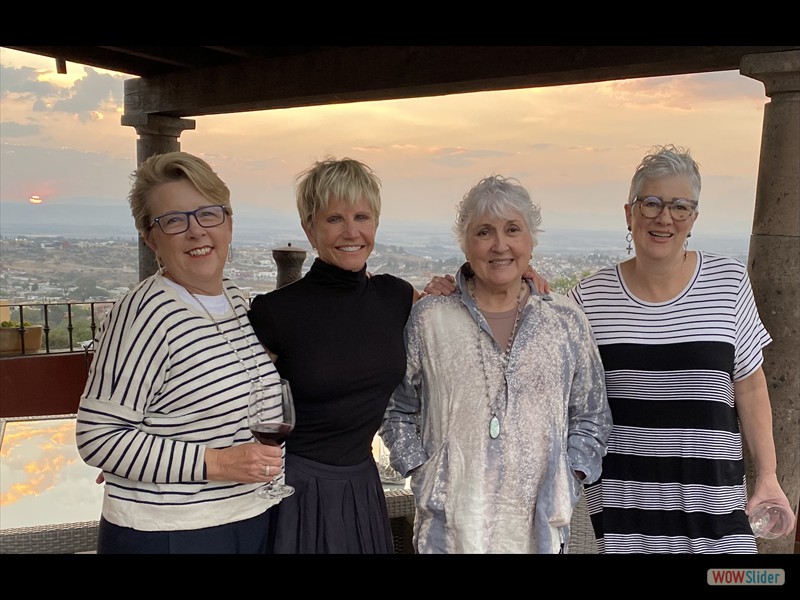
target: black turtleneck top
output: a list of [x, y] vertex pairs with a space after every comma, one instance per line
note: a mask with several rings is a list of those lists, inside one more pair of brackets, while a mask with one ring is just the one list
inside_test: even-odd
[[252, 302], [249, 317], [259, 339], [277, 358], [275, 365], [281, 376], [290, 381], [296, 406], [296, 427], [286, 442], [287, 452], [330, 465], [352, 465], [370, 458], [372, 441], [380, 425], [390, 396], [405, 374], [406, 358], [403, 331], [412, 306], [413, 289], [410, 283], [389, 274], [366, 276], [366, 266], [359, 272], [346, 271], [317, 259], [305, 276], [292, 283], [267, 294], [257, 296]]

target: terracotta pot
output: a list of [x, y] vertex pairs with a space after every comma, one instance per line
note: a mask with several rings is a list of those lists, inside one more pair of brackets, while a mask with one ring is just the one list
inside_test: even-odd
[[[21, 341], [18, 328], [0, 328], [0, 354], [22, 354]], [[43, 326], [39, 325], [26, 327], [25, 336], [25, 354], [38, 353], [41, 347], [43, 330]]]

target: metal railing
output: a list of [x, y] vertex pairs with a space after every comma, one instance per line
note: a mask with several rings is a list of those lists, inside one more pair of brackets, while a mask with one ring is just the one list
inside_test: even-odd
[[[0, 352], [0, 357], [17, 356], [25, 354], [40, 354], [90, 352], [97, 329], [111, 307], [116, 303], [113, 299], [102, 301], [75, 301], [12, 303], [3, 302], [0, 306], [3, 323], [13, 322], [13, 327], [2, 327], [6, 330], [13, 329], [16, 334], [16, 343], [13, 348], [5, 347]], [[34, 340], [35, 347], [31, 347], [31, 329], [42, 327], [42, 334], [38, 341]]]
[[[115, 301], [88, 301], [84, 302], [68, 301], [41, 303], [3, 303], [0, 307], [2, 311], [5, 330], [14, 330], [17, 337], [15, 345], [4, 347], [2, 353], [3, 357], [27, 354], [88, 352], [98, 327]], [[41, 328], [41, 336], [30, 336], [37, 328]]]

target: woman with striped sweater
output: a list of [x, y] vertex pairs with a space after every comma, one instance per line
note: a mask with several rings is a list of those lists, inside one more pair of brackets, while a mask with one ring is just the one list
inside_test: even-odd
[[138, 232], [155, 254], [162, 268], [117, 301], [97, 332], [95, 356], [78, 411], [75, 439], [83, 461], [102, 470], [105, 490], [98, 540], [98, 553], [263, 553], [266, 546], [266, 510], [276, 502], [258, 498], [256, 490], [281, 473], [281, 447], [255, 443], [247, 422], [248, 396], [253, 385], [274, 389], [279, 402], [278, 373], [247, 320], [247, 302], [238, 288], [222, 275], [232, 237], [232, 211], [228, 187], [202, 159], [186, 153], [174, 152], [150, 157], [135, 173], [129, 199]]

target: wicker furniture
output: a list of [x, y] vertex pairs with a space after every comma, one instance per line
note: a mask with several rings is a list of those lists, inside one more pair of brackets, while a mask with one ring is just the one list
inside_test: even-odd
[[387, 507], [392, 531], [395, 554], [413, 554], [412, 538], [415, 509], [414, 496], [410, 490], [404, 489], [400, 490], [385, 491]]
[[[87, 522], [16, 528], [0, 530], [0, 554], [57, 554], [90, 553], [96, 551], [98, 524], [97, 520]], [[392, 528], [396, 553], [413, 553], [411, 543], [411, 527], [413, 523], [414, 509], [413, 494], [408, 490], [393, 490], [386, 492], [387, 506]]]
[[72, 523], [16, 528], [0, 530], [0, 554], [64, 554], [89, 553], [96, 552], [98, 524], [97, 520], [88, 522]]

